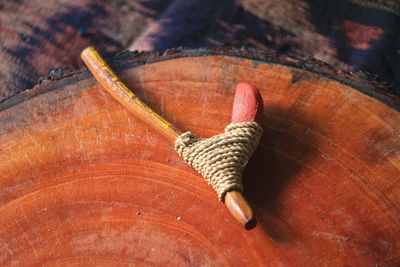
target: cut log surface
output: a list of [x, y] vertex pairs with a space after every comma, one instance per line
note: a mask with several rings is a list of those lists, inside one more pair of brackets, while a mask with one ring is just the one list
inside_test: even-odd
[[109, 62], [123, 81], [152, 108], [183, 130], [207, 137], [220, 133], [230, 121], [235, 85], [243, 80], [257, 86], [264, 100], [263, 137], [259, 148], [247, 166], [244, 175], [245, 196], [253, 208], [259, 224], [253, 229], [246, 230], [229, 214], [225, 206], [218, 201], [215, 193], [200, 176], [180, 159], [168, 141], [127, 111], [99, 86], [86, 70], [77, 71], [59, 80], [45, 82], [0, 104], [0, 265], [87, 265], [250, 266], [397, 266], [400, 261], [400, 101], [372, 84], [344, 73], [338, 73], [326, 66], [287, 58], [278, 58], [239, 51], [177, 50], [161, 55], [151, 54], [123, 54]]

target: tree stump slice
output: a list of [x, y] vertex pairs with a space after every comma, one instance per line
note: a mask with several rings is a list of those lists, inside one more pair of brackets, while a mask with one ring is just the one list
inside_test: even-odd
[[235, 85], [242, 80], [257, 85], [264, 99], [264, 134], [259, 148], [249, 163], [244, 174], [245, 195], [254, 209], [258, 222], [255, 228], [248, 231], [234, 220], [206, 182], [181, 160], [167, 141], [127, 111], [101, 88], [86, 70], [77, 71], [59, 80], [45, 82], [0, 104], [0, 265], [64, 265], [85, 266], [92, 265], [249, 266], [395, 266], [400, 263], [400, 127], [399, 100], [358, 77], [352, 78], [323, 66], [291, 59], [257, 55], [241, 51], [175, 50], [162, 55], [150, 54], [123, 54], [109, 62], [123, 81], [148, 104], [181, 129], [205, 137], [220, 133], [230, 120]]

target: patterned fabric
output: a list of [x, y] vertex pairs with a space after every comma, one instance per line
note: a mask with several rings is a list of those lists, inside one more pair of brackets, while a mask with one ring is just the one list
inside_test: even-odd
[[376, 79], [386, 83], [400, 96], [400, 6], [400, 0], [338, 0], [332, 1], [310, 0], [201, 0], [122, 0], [112, 1], [78, 0], [48, 0], [38, 1], [19, 0], [15, 1], [3, 1], [0, 5], [0, 101], [35, 85], [40, 77], [48, 74], [52, 68], [76, 68], [82, 66], [78, 55], [85, 46], [94, 45], [106, 56], [128, 48], [142, 50], [163, 50], [174, 47], [214, 47], [227, 46], [240, 47], [244, 46], [275, 50], [279, 53], [314, 57], [347, 71], [364, 71], [376, 75]]

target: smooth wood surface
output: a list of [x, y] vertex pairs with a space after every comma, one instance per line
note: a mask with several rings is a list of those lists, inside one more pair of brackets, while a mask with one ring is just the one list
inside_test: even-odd
[[220, 132], [230, 120], [234, 86], [245, 79], [258, 87], [264, 100], [263, 138], [259, 149], [247, 166], [245, 173], [245, 195], [257, 214], [258, 224], [252, 231], [245, 231], [215, 199], [215, 193], [191, 168], [185, 165], [162, 137], [128, 112], [84, 73], [43, 85], [15, 100], [0, 104], [0, 265], [97, 265], [244, 266], [397, 266], [400, 258], [400, 170], [400, 117], [399, 112], [349, 86], [316, 73], [276, 63], [217, 55], [185, 57], [144, 64], [129, 64], [117, 73], [152, 108], [183, 130], [190, 130], [201, 136], [210, 136]]

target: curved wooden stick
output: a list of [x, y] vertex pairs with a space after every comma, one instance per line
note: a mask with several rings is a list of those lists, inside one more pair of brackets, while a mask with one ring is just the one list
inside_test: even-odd
[[135, 115], [145, 122], [147, 124], [162, 134], [169, 140], [174, 141], [182, 132], [159, 115], [137, 97], [116, 75], [106, 63], [104, 60], [95, 49], [94, 47], [88, 47], [82, 51], [81, 56], [82, 59], [90, 71], [103, 88], [121, 104]]
[[[162, 134], [174, 143], [176, 139], [182, 132], [155, 112], [143, 102], [131, 91], [125, 85], [115, 74], [93, 47], [89, 47], [81, 52], [81, 57], [84, 62], [93, 75], [106, 91], [112, 95], [116, 100], [147, 124]], [[232, 116], [232, 122], [247, 121], [253, 121], [259, 113], [256, 108], [263, 104], [259, 102], [259, 98], [253, 96], [259, 95], [258, 90], [254, 87], [241, 82], [237, 88], [239, 95], [243, 93], [243, 97], [237, 98], [236, 94]], [[234, 191], [230, 191], [226, 195], [224, 200], [228, 209], [235, 219], [241, 223], [246, 229], [250, 229], [255, 225], [252, 210], [249, 205], [240, 192]], [[246, 105], [246, 103], [254, 103], [251, 105]]]

